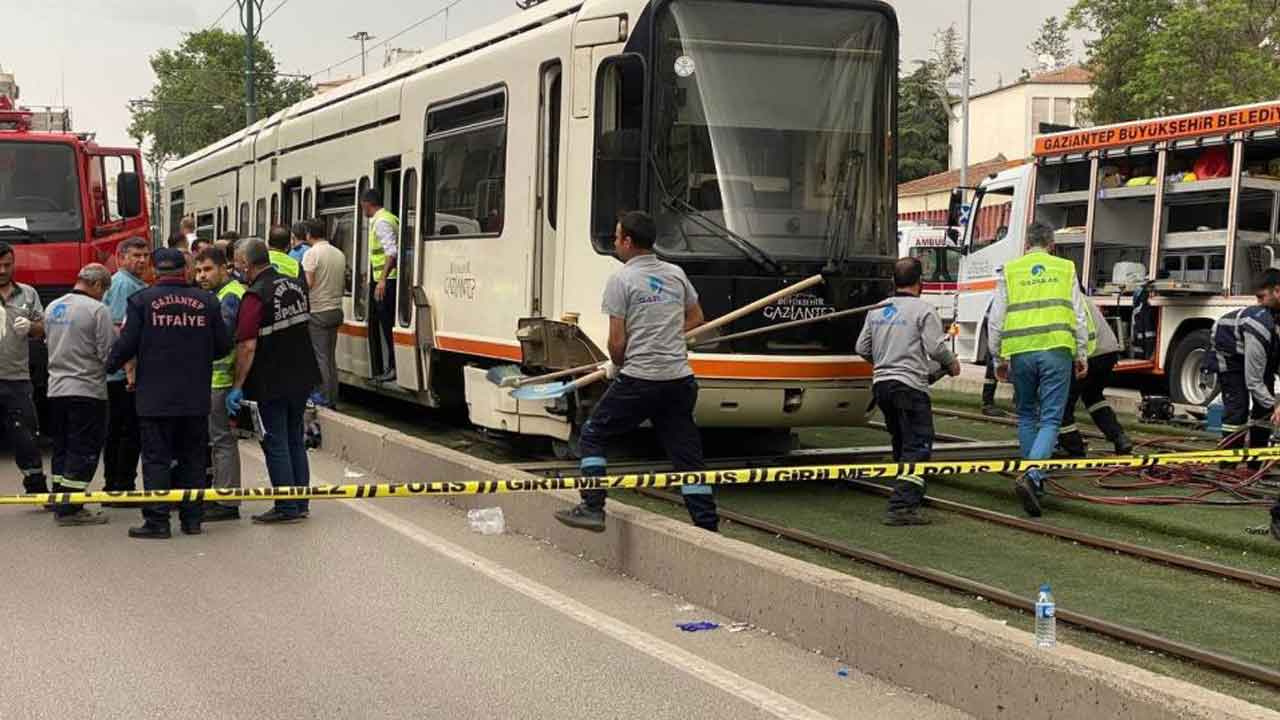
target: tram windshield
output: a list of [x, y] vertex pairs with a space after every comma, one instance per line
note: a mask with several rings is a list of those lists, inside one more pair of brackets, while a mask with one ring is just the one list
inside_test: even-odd
[[739, 255], [754, 247], [776, 260], [831, 259], [893, 255], [892, 224], [887, 222], [893, 187], [889, 159], [896, 34], [891, 19], [878, 12], [840, 8], [712, 0], [677, 0], [665, 5], [656, 27], [650, 193], [659, 226], [659, 246], [663, 254], [679, 257], [722, 257]]

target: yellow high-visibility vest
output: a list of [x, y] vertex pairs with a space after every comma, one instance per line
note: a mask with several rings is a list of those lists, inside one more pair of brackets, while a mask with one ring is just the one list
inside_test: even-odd
[[[227, 355], [214, 361], [213, 365], [211, 386], [214, 390], [231, 388], [233, 384], [234, 374], [235, 349], [233, 348]], [[242, 300], [247, 288], [233, 278], [215, 293], [220, 303], [228, 295], [233, 295]], [[228, 329], [234, 338], [236, 328], [232, 327]]]
[[[370, 220], [367, 238], [369, 262], [371, 270], [371, 283], [376, 283], [381, 277], [381, 273], [387, 262], [387, 256], [380, 242], [375, 233], [375, 227], [377, 223], [384, 220], [391, 223], [395, 236], [399, 236], [400, 226], [398, 218], [386, 208], [380, 208]], [[392, 268], [387, 279], [396, 279], [398, 275], [398, 268]]]
[[1005, 320], [1001, 338], [1000, 356], [1009, 357], [1021, 353], [1052, 350], [1062, 348], [1076, 354], [1076, 318], [1073, 302], [1073, 289], [1077, 282], [1074, 264], [1068, 260], [1053, 256], [1043, 251], [1034, 251], [1004, 265], [1003, 269], [1008, 297]]

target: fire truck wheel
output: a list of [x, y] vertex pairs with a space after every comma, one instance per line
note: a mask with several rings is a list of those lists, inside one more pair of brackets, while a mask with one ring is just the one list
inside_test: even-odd
[[1198, 329], [1184, 335], [1178, 342], [1171, 353], [1168, 367], [1169, 397], [1176, 403], [1203, 405], [1212, 395], [1216, 386], [1216, 378], [1212, 379], [1213, 385], [1206, 387], [1202, 382], [1202, 371], [1211, 342], [1210, 329]]

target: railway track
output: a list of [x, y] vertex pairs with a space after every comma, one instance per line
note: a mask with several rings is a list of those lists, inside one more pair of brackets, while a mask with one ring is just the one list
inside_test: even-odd
[[[1280, 592], [1279, 577], [1029, 520], [971, 505], [930, 496], [925, 501], [935, 509], [965, 516], [1022, 532], [1055, 538], [1107, 553], [1119, 554], [1233, 582], [1267, 592]], [[883, 568], [957, 592], [981, 597], [1009, 608], [1031, 613], [1033, 601], [999, 587], [907, 562], [878, 552], [845, 544], [804, 530], [784, 526], [744, 513], [722, 509], [721, 516], [735, 523], [809, 547]], [[1057, 616], [1067, 623], [1107, 637], [1280, 689], [1280, 671], [1209, 649], [1083, 613], [1059, 608]], [[779, 455], [723, 457], [708, 459], [709, 469], [849, 463], [887, 457], [892, 449], [888, 446], [802, 449]], [[960, 435], [938, 432], [935, 454], [940, 457], [1007, 457], [1017, 453], [1017, 441], [980, 441]], [[507, 463], [512, 468], [544, 476], [570, 475], [577, 472], [576, 462], [538, 460]], [[669, 469], [665, 461], [640, 458], [610, 463], [611, 473], [660, 472]], [[937, 416], [1008, 426], [1016, 425], [1016, 421], [943, 408], [934, 408]], [[1134, 437], [1147, 442], [1149, 447], [1174, 451], [1204, 449], [1205, 443]], [[854, 480], [849, 487], [865, 492], [886, 495], [891, 489], [875, 483]], [[666, 502], [681, 503], [680, 497], [659, 490], [641, 489], [635, 492]], [[1102, 438], [1100, 433], [1084, 430], [1085, 437]]]
[[[951, 590], [984, 598], [1006, 607], [1030, 613], [1034, 611], [1034, 601], [1000, 588], [934, 569], [908, 563], [884, 554], [833, 541], [811, 533], [778, 525], [746, 514], [721, 509], [720, 514], [724, 519], [810, 547], [883, 568]], [[1147, 649], [1160, 652], [1280, 689], [1280, 670], [1253, 663], [1205, 648], [1063, 608], [1057, 608], [1056, 617], [1066, 623]], [[680, 498], [659, 490], [639, 489], [640, 494], [674, 504], [683, 503]]]

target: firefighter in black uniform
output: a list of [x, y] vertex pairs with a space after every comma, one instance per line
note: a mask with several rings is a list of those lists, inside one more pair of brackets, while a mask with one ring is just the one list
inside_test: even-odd
[[[153, 260], [158, 277], [155, 285], [130, 296], [121, 334], [112, 347], [105, 371], [111, 373], [123, 368], [128, 361], [136, 360], [136, 408], [139, 419], [144, 487], [148, 490], [197, 489], [205, 486], [204, 464], [210, 401], [209, 385], [214, 360], [227, 354], [233, 348], [229, 330], [221, 318], [219, 301], [213, 294], [187, 283], [185, 257], [180, 250], [164, 248], [154, 251]], [[129, 529], [129, 536], [137, 538], [170, 538], [169, 505], [156, 503], [142, 508], [144, 525]], [[200, 503], [182, 503], [178, 511], [183, 533], [200, 534], [203, 510]]]
[[[1258, 304], [1228, 312], [1214, 323], [1211, 335], [1212, 346], [1206, 369], [1217, 372], [1224, 404], [1223, 437], [1238, 436], [1224, 445], [1228, 447], [1240, 447], [1246, 444], [1254, 449], [1270, 445], [1273, 425], [1280, 423], [1280, 405], [1276, 401], [1273, 386], [1280, 358], [1280, 330], [1277, 326], [1276, 316], [1280, 311], [1280, 270], [1268, 268], [1254, 288]], [[1280, 499], [1271, 509], [1270, 534], [1280, 542]]]

